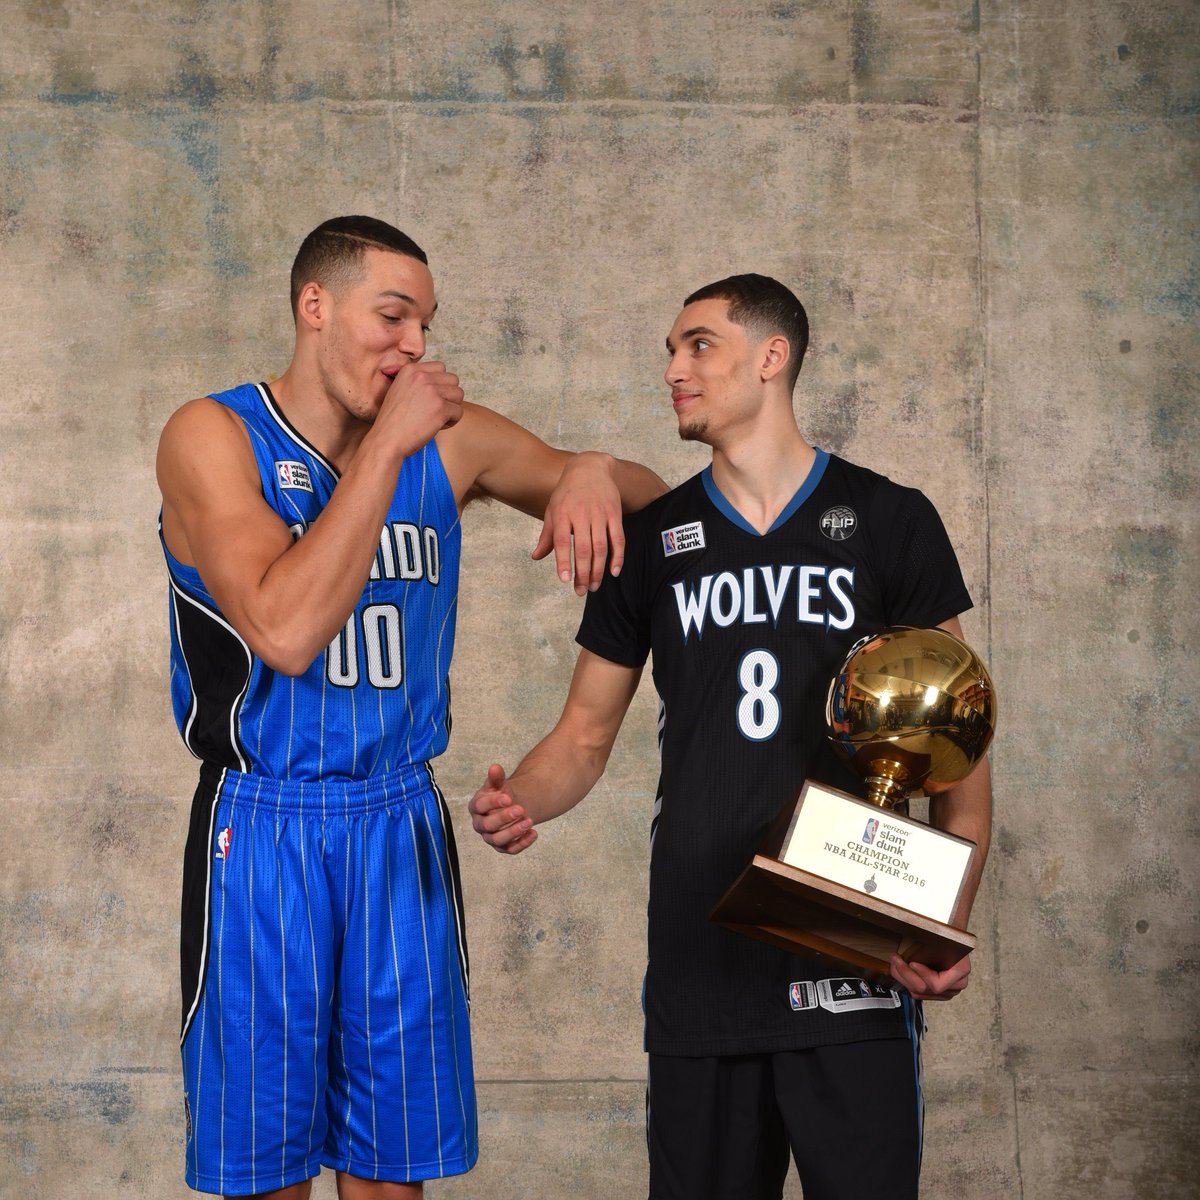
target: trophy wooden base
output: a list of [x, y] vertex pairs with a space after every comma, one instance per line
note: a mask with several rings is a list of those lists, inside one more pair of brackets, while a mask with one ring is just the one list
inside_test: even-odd
[[758, 853], [716, 906], [709, 918], [737, 931], [795, 953], [855, 966], [869, 978], [889, 978], [892, 953], [944, 970], [974, 950], [977, 941], [973, 934], [841, 885]]

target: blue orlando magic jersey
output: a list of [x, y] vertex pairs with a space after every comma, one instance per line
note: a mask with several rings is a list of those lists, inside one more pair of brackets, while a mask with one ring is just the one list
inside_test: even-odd
[[[280, 675], [258, 659], [216, 606], [197, 570], [176, 560], [164, 546], [170, 577], [171, 685], [174, 714], [187, 747], [199, 758], [214, 765], [282, 780], [361, 779], [435, 757], [446, 748], [450, 725], [448, 672], [454, 639], [460, 548], [459, 513], [435, 443], [431, 442], [404, 461], [365, 591], [340, 633], [300, 677]], [[247, 429], [259, 469], [264, 498], [299, 538], [327, 505], [339, 477], [337, 470], [288, 423], [266, 384], [246, 384], [212, 397], [238, 414]]]

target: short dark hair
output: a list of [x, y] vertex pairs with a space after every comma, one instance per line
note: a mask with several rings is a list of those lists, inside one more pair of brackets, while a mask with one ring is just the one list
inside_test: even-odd
[[771, 277], [751, 273], [732, 276], [702, 287], [686, 298], [685, 305], [708, 299], [725, 299], [728, 303], [727, 314], [730, 320], [742, 326], [759, 339], [781, 333], [788, 340], [791, 352], [788, 368], [788, 387], [794, 388], [809, 341], [809, 326], [806, 310], [791, 290]]
[[405, 255], [428, 265], [426, 253], [410, 237], [386, 222], [367, 216], [353, 215], [333, 218], [322, 223], [305, 237], [296, 255], [291, 271], [291, 304], [294, 317], [300, 292], [307, 283], [315, 281], [330, 289], [347, 286], [361, 275], [366, 249], [375, 248]]

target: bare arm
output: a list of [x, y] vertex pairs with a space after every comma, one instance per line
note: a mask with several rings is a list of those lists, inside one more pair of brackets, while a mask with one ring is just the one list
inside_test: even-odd
[[460, 507], [479, 497], [495, 498], [527, 514], [544, 518], [542, 532], [532, 555], [537, 560], [554, 551], [558, 576], [566, 583], [574, 576], [577, 594], [599, 586], [607, 559], [612, 573], [619, 574], [625, 556], [621, 514], [639, 509], [667, 490], [662, 480], [642, 465], [593, 451], [577, 454], [551, 447], [524, 428], [483, 406], [466, 404], [461, 423], [439, 436], [438, 445]]
[[[930, 821], [935, 827], [976, 842], [977, 851], [951, 921], [958, 928], [966, 929], [990, 847], [992, 815], [990, 768], [986, 757], [972, 773], [953, 787], [930, 796]], [[962, 640], [963, 635], [959, 619], [955, 617], [943, 622], [940, 627]]]
[[[951, 788], [930, 796], [930, 821], [936, 827], [975, 842], [978, 848], [950, 923], [959, 929], [966, 929], [990, 846], [992, 805], [989, 764], [985, 758], [970, 775]], [[893, 977], [918, 998], [948, 999], [966, 987], [970, 971], [970, 955], [946, 971], [940, 972], [920, 963], [905, 963], [897, 957], [892, 959]], [[959, 621], [955, 616], [939, 626], [961, 639], [963, 635]]]
[[322, 514], [301, 539], [294, 541], [285, 522], [264, 500], [257, 466], [244, 425], [230, 410], [208, 397], [186, 404], [169, 420], [160, 440], [157, 471], [163, 498], [163, 530], [169, 549], [180, 560], [196, 567], [224, 615], [256, 654], [273, 668], [287, 674], [301, 674], [332, 640], [362, 594], [403, 459], [430, 439], [448, 421], [457, 420], [462, 394], [455, 379], [438, 363], [408, 366], [398, 375], [378, 418], [353, 455]]
[[529, 847], [538, 837], [534, 826], [571, 810], [589, 791], [602, 774], [614, 742], [641, 675], [641, 669], [621, 666], [584, 650], [580, 653], [562, 715], [553, 730], [525, 756], [510, 778], [497, 763], [490, 766], [486, 780], [469, 803], [473, 826], [488, 844], [503, 853], [515, 854]]

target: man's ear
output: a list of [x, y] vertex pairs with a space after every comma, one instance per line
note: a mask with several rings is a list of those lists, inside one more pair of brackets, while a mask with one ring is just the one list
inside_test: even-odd
[[317, 282], [311, 280], [302, 287], [297, 300], [296, 313], [297, 325], [302, 324], [315, 331], [320, 329], [328, 319], [331, 300], [331, 294]]
[[790, 344], [785, 336], [778, 334], [767, 339], [763, 344], [761, 352], [760, 369], [760, 377], [765, 381], [773, 378], [785, 371], [790, 360]]

